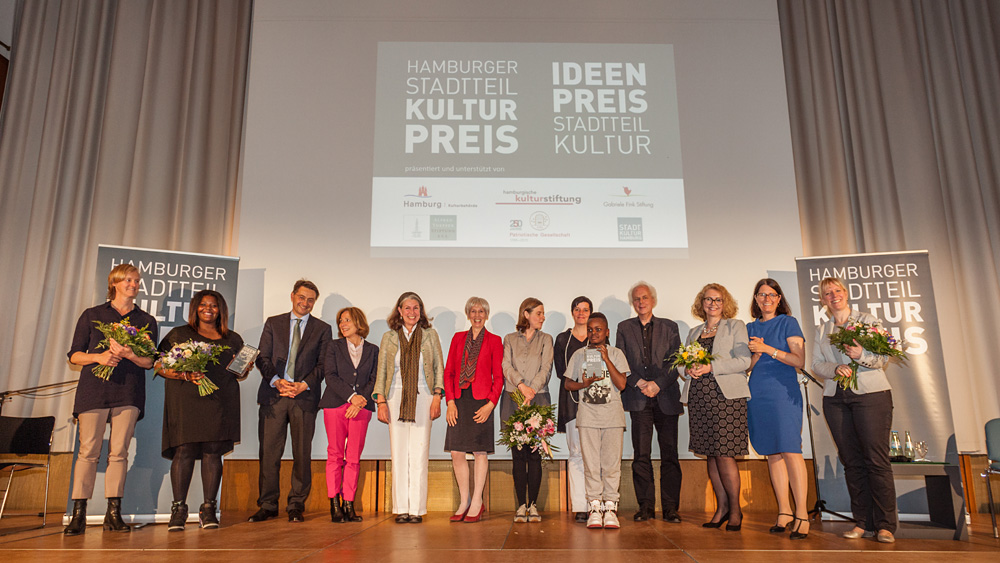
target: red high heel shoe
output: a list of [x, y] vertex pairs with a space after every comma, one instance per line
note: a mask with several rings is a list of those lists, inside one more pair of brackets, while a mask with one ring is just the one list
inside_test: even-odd
[[457, 522], [462, 522], [463, 520], [466, 516], [468, 512], [468, 507], [465, 511], [460, 514], [453, 514], [450, 518], [450, 522], [454, 523]]
[[479, 512], [475, 516], [469, 515], [465, 516], [464, 522], [468, 523], [472, 523], [479, 522], [485, 510], [485, 504], [482, 504]]

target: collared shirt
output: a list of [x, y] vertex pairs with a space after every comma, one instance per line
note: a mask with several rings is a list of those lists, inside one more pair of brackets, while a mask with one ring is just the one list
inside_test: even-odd
[[518, 331], [504, 336], [504, 350], [503, 367], [506, 390], [511, 391], [517, 388], [517, 384], [524, 383], [539, 393], [547, 393], [553, 358], [553, 341], [551, 336], [541, 331], [536, 331], [529, 342], [523, 332]]
[[[290, 314], [290, 327], [288, 335], [289, 349], [289, 356], [291, 353], [291, 345], [293, 333], [296, 324], [295, 321], [300, 318], [295, 315], [293, 311]], [[301, 317], [301, 321], [299, 324], [299, 330], [300, 346], [301, 344], [301, 339], [304, 334], [306, 325], [311, 316], [309, 313]], [[288, 374], [288, 369], [289, 365], [286, 361], [285, 370], [281, 377], [287, 381], [294, 382], [294, 378]], [[270, 382], [271, 387], [276, 387], [275, 384], [279, 376], [275, 374], [272, 378]]]
[[642, 340], [642, 352], [641, 356], [644, 367], [648, 368], [653, 365], [652, 354], [652, 342], [653, 328], [654, 324], [652, 315], [648, 322], [644, 324], [640, 321]]
[[359, 344], [355, 346], [350, 340], [346, 341], [350, 357], [355, 368], [359, 366], [362, 357], [364, 344], [364, 340], [362, 339]]

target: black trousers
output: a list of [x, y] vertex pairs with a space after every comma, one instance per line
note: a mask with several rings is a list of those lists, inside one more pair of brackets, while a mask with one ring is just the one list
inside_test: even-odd
[[896, 496], [892, 468], [890, 464], [889, 449], [893, 408], [891, 390], [860, 395], [837, 387], [836, 395], [823, 398], [824, 414], [837, 447], [851, 501], [852, 512], [858, 527], [868, 530], [887, 530], [895, 534], [897, 524]]
[[541, 463], [541, 454], [537, 452], [532, 452], [530, 448], [525, 447], [520, 449], [515, 448], [511, 450], [513, 466], [512, 470], [516, 497], [518, 506], [523, 504], [529, 506], [537, 501], [539, 494], [542, 474]]
[[317, 413], [302, 409], [294, 399], [282, 397], [272, 405], [260, 407], [258, 429], [260, 470], [258, 507], [277, 512], [280, 489], [280, 467], [289, 426], [291, 427], [291, 440], [293, 459], [291, 482], [287, 505], [288, 510], [303, 510], [311, 489], [311, 449], [315, 428]]
[[655, 400], [648, 400], [645, 410], [630, 412], [632, 427], [632, 443], [634, 454], [632, 468], [633, 482], [639, 507], [651, 513], [655, 510], [655, 489], [653, 469], [651, 458], [653, 433], [655, 428], [660, 452], [661, 465], [660, 472], [660, 494], [662, 508], [665, 512], [678, 509], [682, 477], [677, 448], [678, 440], [678, 415], [669, 415], [662, 412]]

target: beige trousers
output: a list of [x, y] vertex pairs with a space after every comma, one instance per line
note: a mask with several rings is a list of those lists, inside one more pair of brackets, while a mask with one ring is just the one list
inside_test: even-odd
[[78, 423], [80, 442], [79, 455], [75, 465], [72, 495], [73, 500], [90, 499], [93, 494], [97, 469], [107, 422], [111, 425], [108, 453], [108, 465], [105, 475], [105, 498], [119, 498], [123, 496], [127, 468], [129, 447], [139, 415], [139, 409], [134, 406], [119, 407], [91, 410], [78, 414]]

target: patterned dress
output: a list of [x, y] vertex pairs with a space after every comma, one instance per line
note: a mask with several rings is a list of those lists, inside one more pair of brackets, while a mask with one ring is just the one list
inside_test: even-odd
[[[688, 401], [689, 415], [689, 449], [696, 454], [708, 456], [735, 456], [748, 454], [747, 403], [745, 398], [733, 399], [726, 399], [712, 372], [691, 381]], [[699, 338], [698, 342], [707, 350], [711, 351], [715, 340], [713, 336]]]

